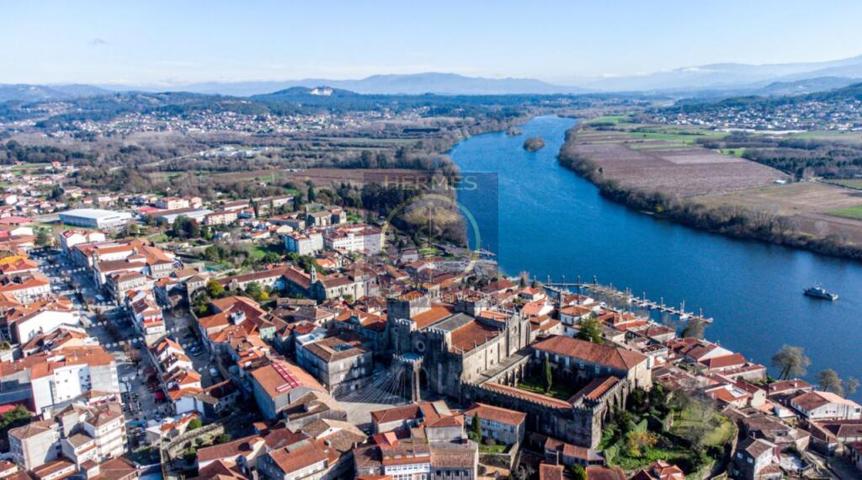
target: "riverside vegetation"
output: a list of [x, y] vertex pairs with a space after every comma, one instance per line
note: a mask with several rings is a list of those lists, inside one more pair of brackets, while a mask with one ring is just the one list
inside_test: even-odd
[[[854, 231], [862, 231], [862, 225], [840, 225], [851, 230], [822, 234], [815, 231], [796, 215], [777, 213], [747, 200], [748, 192], [790, 191], [802, 184], [782, 185], [790, 177], [776, 170], [771, 178], [767, 175], [756, 182], [751, 182], [756, 164], [732, 155], [723, 155], [727, 160], [716, 158], [722, 155], [699, 145], [699, 142], [719, 142], [720, 139], [697, 133], [682, 133], [673, 138], [663, 133], [622, 130], [603, 122], [599, 124], [584, 123], [569, 130], [558, 157], [560, 163], [586, 178], [596, 185], [603, 196], [638, 210], [688, 226], [739, 238], [755, 239], [836, 256], [862, 259], [862, 246], [851, 236]], [[715, 169], [729, 165], [737, 160], [747, 163], [737, 163], [733, 168], [739, 169], [740, 175], [713, 175], [693, 174], [695, 164]], [[655, 168], [640, 168], [644, 161], [656, 163]], [[714, 159], [704, 161], [705, 155], [716, 155]], [[673, 142], [683, 137], [683, 147]], [[713, 184], [727, 179], [731, 179], [723, 185]], [[830, 221], [830, 217], [821, 215], [821, 220]], [[689, 154], [689, 159], [681, 159], [683, 154]], [[625, 154], [638, 156], [626, 159]], [[672, 159], [662, 165], [657, 162]]]

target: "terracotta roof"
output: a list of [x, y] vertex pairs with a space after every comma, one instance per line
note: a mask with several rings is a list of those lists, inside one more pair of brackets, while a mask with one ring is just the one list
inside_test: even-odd
[[34, 421], [28, 424], [18, 427], [13, 428], [8, 431], [8, 434], [19, 439], [25, 439], [51, 431], [54, 427], [54, 423], [53, 419], [48, 419], [49, 420]]
[[590, 480], [626, 480], [626, 477], [623, 471], [617, 467], [610, 468], [593, 465], [586, 467], [587, 477]]
[[442, 304], [438, 304], [433, 306], [428, 310], [420, 313], [413, 316], [411, 319], [414, 323], [417, 329], [423, 329], [433, 324], [450, 316], [455, 312], [451, 305]]
[[820, 391], [813, 391], [804, 393], [803, 393], [791, 399], [791, 403], [798, 406], [806, 411], [810, 411], [830, 403], [835, 403], [854, 406], [858, 407], [859, 405], [852, 401], [830, 392]]
[[563, 409], [569, 409], [573, 406], [565, 401], [552, 397], [522, 390], [514, 387], [507, 386], [492, 382], [489, 382], [482, 385], [486, 389], [506, 395], [546, 406]]
[[495, 406], [480, 403], [476, 403], [464, 414], [471, 417], [477, 415], [482, 419], [508, 425], [519, 425], [525, 421], [526, 417], [526, 413]]
[[252, 375], [265, 391], [273, 398], [280, 396], [300, 386], [321, 391], [326, 391], [316, 379], [303, 369], [286, 361], [279, 360], [275, 360], [272, 364], [261, 367], [252, 371]]
[[374, 411], [371, 412], [372, 419], [377, 423], [387, 423], [395, 421], [400, 421], [420, 418], [421, 411], [418, 404], [409, 404], [402, 406], [398, 406], [386, 409]]
[[239, 455], [247, 455], [251, 453], [264, 443], [264, 439], [257, 435], [252, 435], [225, 443], [201, 448], [197, 450], [197, 458], [199, 462], [204, 462], [222, 459], [231, 459]]
[[554, 336], [534, 344], [533, 348], [555, 354], [580, 359], [601, 365], [627, 371], [645, 361], [647, 357], [639, 353], [622, 348], [608, 345], [603, 345], [564, 336]]
[[306, 467], [328, 460], [328, 455], [327, 448], [321, 448], [318, 444], [310, 443], [302, 447], [292, 450], [285, 448], [271, 451], [269, 455], [275, 464], [286, 474], [288, 474]]
[[83, 346], [66, 347], [61, 350], [48, 353], [42, 353], [30, 356], [14, 362], [0, 362], [0, 375], [5, 375], [25, 369], [29, 369], [31, 378], [40, 378], [52, 374], [55, 369], [70, 365], [76, 365], [87, 364], [91, 366], [102, 366], [109, 365], [114, 362], [113, 357], [99, 345], [87, 345]]
[[[70, 474], [75, 472], [75, 464], [65, 459], [60, 459], [42, 465], [33, 469], [32, 468], [32, 473], [37, 479], [41, 479], [50, 476], [58, 474], [60, 472], [71, 469]], [[64, 478], [70, 475], [65, 475], [61, 477], [53, 477], [56, 478]]]
[[494, 338], [500, 334], [500, 330], [485, 325], [477, 321], [473, 320], [455, 329], [451, 334], [451, 347], [462, 352], [468, 352]]
[[735, 354], [721, 356], [705, 360], [701, 362], [709, 369], [712, 370], [721, 368], [725, 368], [744, 365], [747, 361], [744, 356], [738, 353], [733, 353]]
[[563, 473], [565, 468], [561, 465], [554, 465], [542, 463], [539, 468], [539, 480], [563, 480], [564, 478]]
[[443, 416], [439, 418], [428, 421], [425, 422], [425, 428], [436, 428], [459, 427], [464, 427], [464, 419], [463, 415], [449, 415], [447, 416]]
[[613, 376], [597, 377], [591, 381], [572, 396], [568, 401], [573, 403], [583, 398], [592, 401], [598, 401], [602, 396], [619, 383], [619, 379]]

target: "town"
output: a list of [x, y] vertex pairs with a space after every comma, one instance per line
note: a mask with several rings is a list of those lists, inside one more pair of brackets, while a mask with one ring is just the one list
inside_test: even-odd
[[143, 478], [471, 480], [481, 478], [543, 479], [678, 479], [727, 475], [737, 479], [828, 478], [839, 468], [862, 476], [862, 406], [836, 393], [833, 385], [813, 385], [801, 379], [798, 366], [788, 364], [779, 379], [767, 375], [767, 367], [707, 339], [697, 325], [676, 328], [582, 290], [572, 291], [542, 284], [526, 275], [509, 277], [461, 258], [466, 250], [446, 242], [403, 233], [374, 212], [324, 201], [326, 186], [307, 185], [304, 192], [252, 198], [126, 194], [70, 187], [56, 191], [74, 172], [60, 163], [4, 166], [6, 190], [0, 210], [0, 307], [3, 341], [0, 351], [0, 416], [3, 448], [0, 479], [128, 479]]

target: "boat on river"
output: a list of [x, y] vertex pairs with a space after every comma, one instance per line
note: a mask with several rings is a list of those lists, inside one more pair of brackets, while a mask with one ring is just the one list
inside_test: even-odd
[[834, 301], [838, 299], [838, 293], [831, 292], [822, 287], [818, 285], [819, 286], [810, 287], [804, 291], [804, 295], [814, 298], [827, 300]]

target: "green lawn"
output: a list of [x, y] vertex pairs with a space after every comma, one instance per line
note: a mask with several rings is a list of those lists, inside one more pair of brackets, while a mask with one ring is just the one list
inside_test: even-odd
[[691, 456], [691, 452], [684, 449], [676, 449], [656, 447], [644, 449], [642, 457], [630, 457], [622, 452], [624, 449], [613, 458], [612, 464], [618, 466], [627, 471], [635, 470], [646, 467], [658, 460], [663, 460], [673, 464], [682, 463], [681, 461]]
[[495, 444], [497, 445], [486, 445], [479, 443], [479, 449], [480, 453], [485, 453], [498, 454], [505, 453], [508, 447], [505, 445]]
[[577, 387], [570, 382], [563, 381], [556, 377], [552, 383], [552, 387], [547, 393], [545, 390], [545, 380], [537, 375], [532, 375], [527, 377], [518, 384], [518, 388], [527, 391], [544, 395], [563, 400], [567, 400], [573, 396], [577, 391]]
[[829, 211], [828, 214], [839, 217], [862, 220], [862, 204], [857, 206], [851, 207]]
[[586, 122], [588, 124], [606, 124], [608, 123], [615, 124], [623, 123], [629, 120], [630, 117], [626, 115], [604, 115], [591, 119]]
[[793, 139], [814, 140], [849, 143], [857, 144], [862, 143], [862, 132], [821, 131], [810, 131], [808, 132], [793, 133], [786, 136], [785, 138]]
[[721, 149], [719, 150], [722, 154], [736, 157], [740, 157], [744, 154], [745, 150], [744, 148], [732, 148], [730, 149]]
[[676, 414], [671, 432], [684, 437], [687, 432], [698, 429], [706, 428], [708, 430], [703, 439], [703, 445], [708, 446], [721, 446], [730, 440], [734, 432], [733, 424], [725, 417], [713, 410], [703, 408], [703, 404], [693, 403], [684, 410]]
[[838, 179], [836, 180], [830, 180], [825, 183], [831, 183], [842, 186], [848, 188], [858, 189], [862, 190], [862, 179]]
[[149, 236], [148, 239], [154, 243], [163, 243], [168, 241], [169, 240], [166, 234], [161, 232], [157, 233], [156, 233]]
[[659, 140], [677, 144], [690, 145], [695, 144], [698, 139], [705, 138], [720, 138], [727, 135], [725, 133], [699, 129], [691, 129], [671, 127], [665, 127], [658, 125], [645, 125], [635, 129], [625, 130], [626, 134], [635, 139], [648, 140]]
[[439, 250], [434, 247], [430, 246], [419, 247], [418, 252], [419, 254], [424, 257], [429, 257], [436, 256], [439, 254]]

